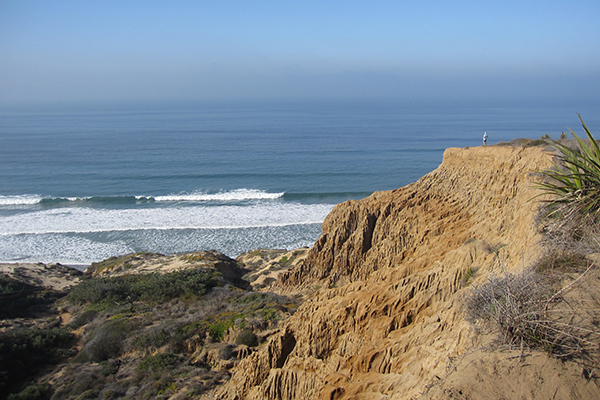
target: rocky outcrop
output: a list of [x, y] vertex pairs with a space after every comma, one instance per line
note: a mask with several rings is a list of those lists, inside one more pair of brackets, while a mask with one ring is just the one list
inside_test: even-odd
[[0, 278], [5, 277], [25, 284], [47, 289], [58, 290], [65, 290], [72, 286], [76, 285], [79, 281], [83, 273], [77, 269], [59, 264], [47, 264], [39, 263], [35, 264], [27, 263], [4, 263], [0, 265]]
[[254, 250], [240, 254], [236, 259], [239, 263], [243, 264], [245, 269], [249, 271], [244, 277], [250, 284], [253, 290], [260, 291], [270, 290], [270, 285], [278, 280], [279, 276], [291, 268], [294, 267], [306, 258], [308, 251], [307, 246], [289, 251], [284, 249], [260, 249]]
[[189, 269], [203, 268], [208, 269], [213, 269], [219, 272], [224, 280], [246, 290], [250, 287], [249, 283], [242, 277], [250, 271], [241, 267], [236, 260], [216, 251], [201, 251], [172, 255], [168, 256], [156, 253], [133, 253], [116, 257], [112, 257], [100, 262], [92, 263], [85, 271], [86, 277], [107, 277], [131, 274], [156, 273], [166, 273]]
[[424, 396], [446, 376], [458, 360], [475, 351], [482, 342], [463, 318], [461, 303], [469, 285], [485, 281], [493, 273], [523, 270], [539, 257], [541, 237], [535, 222], [538, 204], [534, 199], [537, 171], [550, 167], [550, 158], [540, 147], [487, 147], [445, 150], [442, 166], [415, 183], [394, 191], [376, 193], [363, 200], [346, 202], [335, 207], [323, 224], [323, 233], [304, 261], [283, 274], [273, 288], [283, 293], [312, 293], [310, 297], [286, 323], [279, 334], [272, 337], [267, 345], [240, 363], [230, 380], [218, 394], [220, 399], [403, 399]]

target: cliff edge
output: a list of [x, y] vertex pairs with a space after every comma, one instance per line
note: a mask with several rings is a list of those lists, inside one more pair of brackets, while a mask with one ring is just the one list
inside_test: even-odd
[[600, 398], [600, 391], [595, 380], [583, 379], [577, 367], [560, 362], [542, 352], [530, 352], [527, 364], [509, 350], [504, 354], [485, 352], [489, 337], [476, 334], [463, 315], [463, 300], [471, 285], [485, 282], [491, 274], [523, 271], [541, 256], [541, 234], [535, 222], [539, 203], [533, 200], [539, 170], [550, 168], [550, 156], [539, 147], [484, 147], [446, 150], [441, 166], [415, 183], [397, 190], [375, 193], [366, 199], [338, 204], [324, 222], [322, 235], [310, 250], [306, 259], [283, 274], [271, 289], [285, 294], [308, 293], [310, 297], [267, 343], [236, 367], [230, 381], [216, 394], [223, 399], [396, 399], [423, 398], [553, 398]]

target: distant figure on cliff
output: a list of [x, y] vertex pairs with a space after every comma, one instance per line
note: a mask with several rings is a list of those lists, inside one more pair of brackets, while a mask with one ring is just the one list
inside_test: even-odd
[[483, 145], [486, 146], [487, 144], [487, 142], [488, 136], [486, 132], [484, 132], [483, 137]]

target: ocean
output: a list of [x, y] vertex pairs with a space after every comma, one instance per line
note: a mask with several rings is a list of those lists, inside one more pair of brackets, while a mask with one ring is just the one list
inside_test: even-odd
[[294, 248], [312, 245], [321, 233], [321, 224], [336, 203], [366, 197], [373, 192], [400, 188], [436, 168], [441, 162], [445, 147], [481, 146], [483, 131], [489, 133], [488, 145], [521, 137], [536, 138], [548, 134], [555, 139], [570, 126], [583, 135], [576, 112], [581, 113], [591, 131], [600, 132], [600, 106], [592, 104], [511, 104], [489, 105], [442, 102], [345, 101], [313, 102], [237, 102], [101, 105], [0, 109], [0, 262], [39, 262], [83, 266], [117, 255], [141, 251], [168, 254], [213, 249], [234, 257], [247, 250], [262, 248]]

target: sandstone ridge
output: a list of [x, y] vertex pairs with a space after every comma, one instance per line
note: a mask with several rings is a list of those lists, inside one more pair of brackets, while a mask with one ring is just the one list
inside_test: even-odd
[[[562, 391], [572, 398], [599, 398], [598, 386], [581, 379], [573, 381], [566, 377], [581, 373], [539, 352], [524, 373], [519, 372], [524, 366], [509, 355], [487, 355], [481, 349], [485, 338], [476, 335], [464, 319], [461, 304], [470, 285], [484, 282], [490, 274], [506, 271], [520, 272], [540, 257], [541, 237], [535, 222], [538, 205], [534, 200], [537, 172], [550, 167], [550, 156], [538, 147], [488, 147], [446, 150], [441, 166], [415, 183], [394, 191], [376, 193], [361, 201], [350, 201], [336, 206], [323, 223], [323, 234], [310, 250], [305, 260], [281, 275], [271, 289], [286, 294], [310, 294], [309, 298], [268, 343], [237, 366], [230, 380], [217, 395], [223, 399], [396, 399], [423, 398], [485, 398], [492, 393], [498, 398], [532, 398], [534, 391], [516, 392], [511, 380], [517, 375], [523, 385], [533, 384], [535, 379], [547, 378], [548, 399]], [[469, 396], [460, 386], [444, 387], [449, 382], [470, 382]], [[478, 375], [454, 380], [461, 371]], [[494, 368], [484, 368], [486, 357], [492, 357]], [[513, 373], [502, 376], [498, 373], [502, 368]]]
[[85, 271], [86, 276], [93, 277], [112, 277], [130, 274], [159, 273], [163, 274], [190, 269], [202, 269], [219, 271], [224, 281], [245, 289], [250, 287], [247, 281], [242, 278], [249, 271], [239, 266], [237, 261], [217, 251], [200, 251], [170, 255], [166, 255], [155, 253], [133, 253], [107, 259], [103, 261], [92, 263]]

